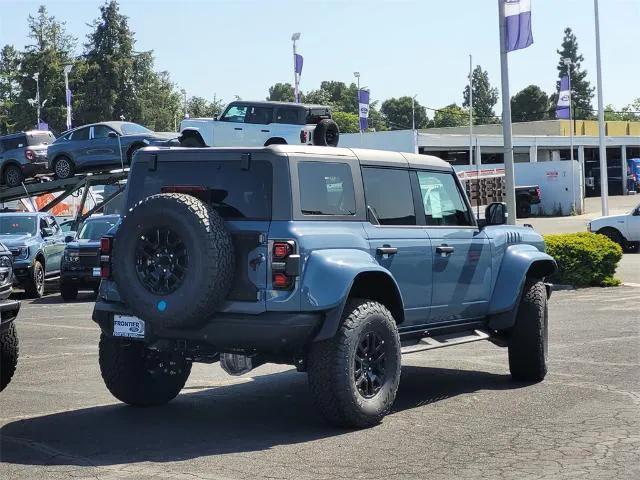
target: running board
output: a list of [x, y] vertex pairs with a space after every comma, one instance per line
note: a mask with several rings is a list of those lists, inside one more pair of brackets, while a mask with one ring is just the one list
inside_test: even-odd
[[489, 339], [490, 335], [486, 331], [476, 329], [472, 331], [465, 331], [453, 333], [438, 335], [431, 337], [425, 337], [421, 339], [416, 343], [402, 347], [401, 353], [404, 354], [419, 352], [439, 348]]

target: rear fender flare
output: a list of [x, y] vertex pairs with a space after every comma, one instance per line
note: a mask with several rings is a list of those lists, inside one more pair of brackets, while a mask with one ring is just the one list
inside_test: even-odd
[[301, 306], [304, 311], [324, 311], [324, 322], [314, 341], [324, 340], [333, 337], [337, 330], [346, 304], [355, 281], [360, 274], [372, 273], [383, 276], [393, 285], [402, 312], [402, 300], [397, 283], [389, 271], [378, 264], [369, 253], [361, 250], [347, 249], [333, 249], [331, 250], [317, 250], [312, 252], [305, 263], [301, 284]]
[[[555, 260], [549, 255], [540, 251], [532, 245], [520, 244], [508, 247], [503, 257], [502, 261], [489, 306], [489, 328], [496, 330], [506, 329], [513, 326], [517, 312], [517, 308], [527, 278], [534, 278], [542, 280], [553, 273], [557, 268]], [[551, 292], [548, 286], [547, 291], [549, 297]]]

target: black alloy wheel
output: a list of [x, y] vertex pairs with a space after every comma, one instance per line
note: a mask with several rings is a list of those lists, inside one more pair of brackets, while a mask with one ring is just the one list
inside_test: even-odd
[[184, 281], [187, 272], [188, 262], [187, 250], [181, 236], [169, 228], [165, 227], [158, 227], [149, 230], [140, 236], [136, 244], [135, 262], [137, 277], [148, 291], [157, 295], [168, 295], [176, 291]]
[[384, 340], [375, 332], [369, 331], [361, 338], [356, 351], [354, 359], [354, 378], [356, 387], [361, 396], [368, 399], [376, 396], [384, 384], [385, 380], [385, 355]]

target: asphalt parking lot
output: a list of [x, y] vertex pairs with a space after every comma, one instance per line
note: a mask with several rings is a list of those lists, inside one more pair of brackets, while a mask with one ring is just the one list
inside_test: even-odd
[[640, 287], [555, 292], [550, 303], [551, 327], [550, 373], [545, 381], [535, 385], [513, 384], [508, 374], [506, 350], [482, 342], [405, 357], [401, 384], [394, 410], [380, 426], [359, 432], [329, 428], [317, 414], [307, 389], [306, 376], [281, 366], [265, 365], [242, 377], [229, 377], [216, 365], [196, 365], [183, 393], [166, 407], [136, 410], [118, 403], [104, 388], [97, 366], [97, 329], [89, 319], [93, 299], [89, 295], [74, 303], [62, 304], [56, 294], [34, 301], [25, 301], [17, 324], [21, 341], [21, 358], [14, 380], [0, 396], [0, 478], [100, 478], [242, 479], [265, 478], [328, 479], [339, 478], [484, 478], [611, 479], [640, 478], [640, 327], [637, 304]]

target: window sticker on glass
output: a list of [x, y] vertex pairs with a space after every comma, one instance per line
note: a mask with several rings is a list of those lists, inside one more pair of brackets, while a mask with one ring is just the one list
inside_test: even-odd
[[434, 189], [430, 192], [428, 197], [430, 206], [431, 216], [433, 218], [442, 218], [443, 214], [442, 205], [440, 196], [440, 192]]

